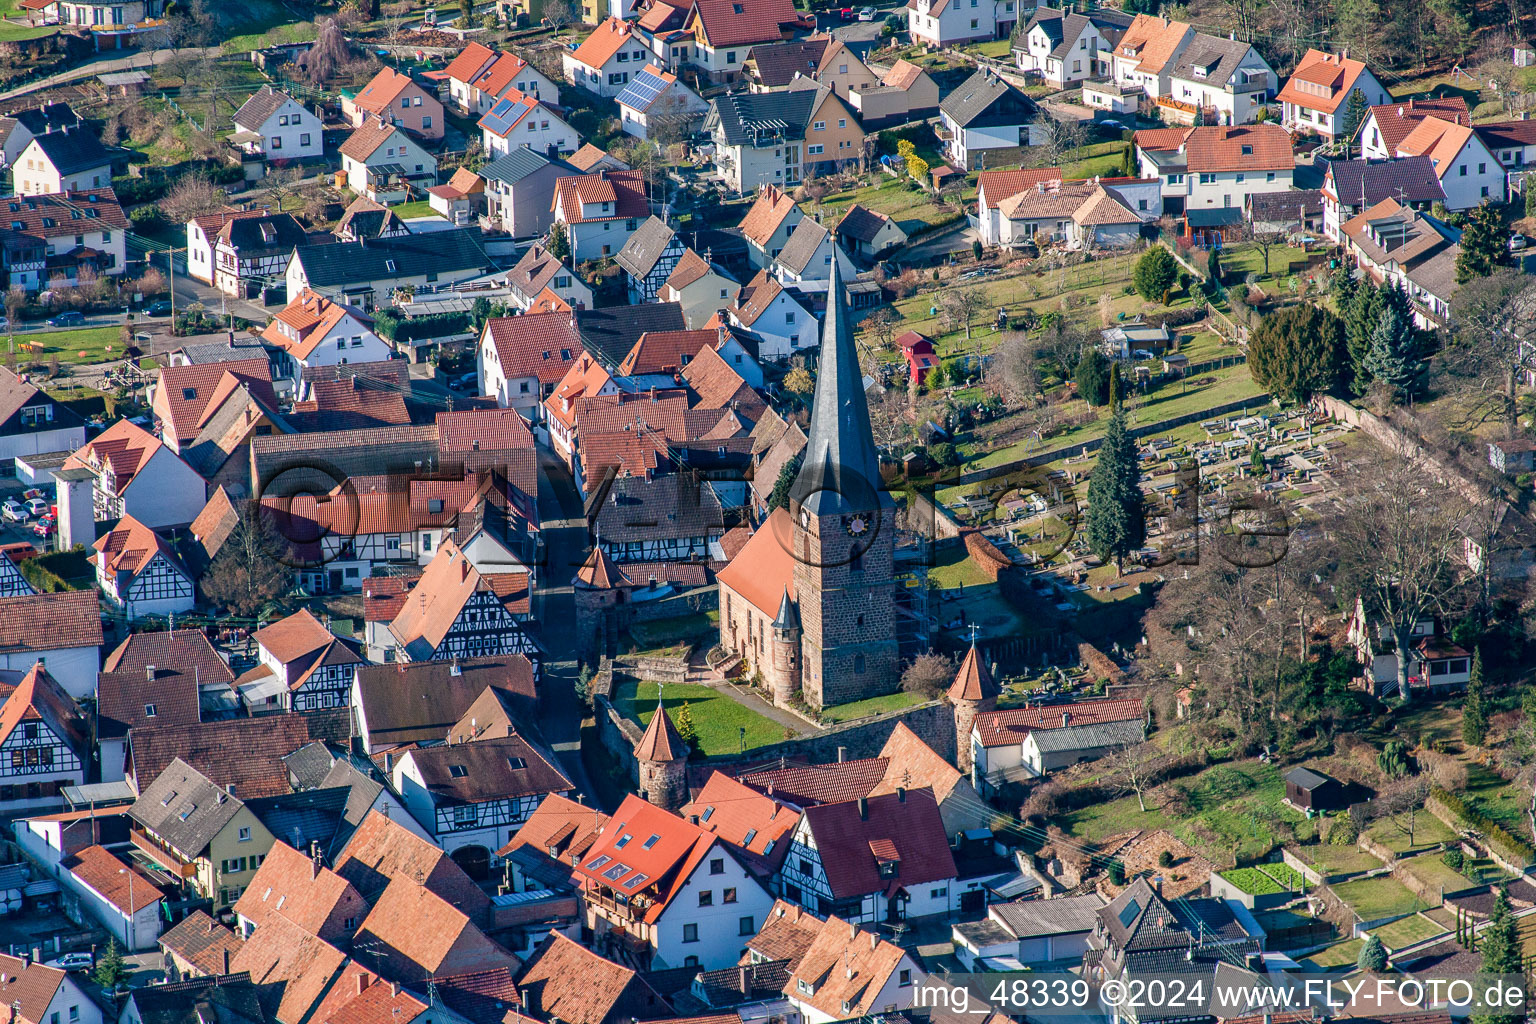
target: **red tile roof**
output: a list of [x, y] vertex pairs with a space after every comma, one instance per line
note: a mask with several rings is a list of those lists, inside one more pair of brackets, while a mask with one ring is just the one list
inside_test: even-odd
[[521, 996], [530, 1016], [540, 1020], [560, 1021], [564, 1024], [616, 1024], [633, 1019], [649, 1019], [669, 1014], [671, 1008], [634, 971], [606, 959], [553, 930], [528, 964], [518, 983]]
[[690, 803], [678, 812], [691, 821], [696, 817], [701, 828], [716, 835], [736, 849], [750, 868], [763, 877], [771, 877], [782, 863], [789, 847], [789, 836], [799, 821], [799, 812], [721, 772], [712, 773]]
[[595, 71], [600, 71], [619, 50], [634, 39], [632, 26], [628, 23], [609, 16], [570, 54], [573, 59]]
[[[831, 916], [821, 925], [813, 942], [795, 966], [783, 989], [785, 995], [835, 1019], [845, 1019], [867, 1015], [879, 1009], [876, 1000], [881, 998], [892, 975], [899, 969], [914, 969], [901, 948], [836, 916]], [[801, 988], [801, 982], [809, 983], [810, 995]]]
[[712, 850], [721, 850], [715, 837], [700, 827], [631, 793], [611, 816], [609, 825], [574, 868], [587, 890], [610, 890], [632, 896], [644, 893], [651, 902], [643, 911], [642, 919], [653, 924], [688, 882], [692, 872]]
[[[1465, 99], [1457, 97], [1410, 99], [1403, 102], [1372, 106], [1367, 121], [1373, 117], [1383, 146], [1389, 154], [1395, 154], [1399, 145], [1424, 118], [1432, 116], [1458, 124], [1471, 124], [1471, 118]], [[1479, 133], [1496, 125], [1480, 125]], [[1521, 125], [1532, 122], [1516, 122]]]
[[61, 861], [61, 865], [83, 883], [104, 897], [121, 913], [128, 916], [160, 900], [163, 894], [153, 879], [131, 862], [125, 862], [101, 846], [92, 845]]
[[693, 27], [707, 45], [716, 48], [778, 41], [784, 38], [784, 29], [797, 21], [797, 13], [791, 0], [695, 0], [687, 27]]
[[454, 81], [469, 83], [487, 67], [498, 55], [497, 51], [477, 42], [471, 42], [460, 51], [444, 70], [445, 76]]
[[233, 909], [237, 915], [260, 929], [274, 916], [282, 917], [304, 931], [343, 945], [350, 941], [354, 928], [347, 927], [347, 919], [360, 920], [368, 913], [368, 906], [362, 895], [340, 875], [318, 864], [308, 855], [279, 840], [272, 847]]
[[[1298, 64], [1291, 77], [1276, 96], [1278, 102], [1287, 102], [1306, 108], [1334, 113], [1341, 107], [1367, 69], [1365, 63], [1342, 55], [1309, 49]], [[1306, 89], [1299, 82], [1327, 89], [1327, 95], [1319, 95]]]
[[437, 974], [454, 974], [518, 966], [518, 961], [511, 953], [487, 937], [467, 915], [427, 887], [401, 876], [390, 881], [353, 939], [356, 946], [374, 951], [381, 973], [407, 981], [424, 981]]
[[40, 722], [79, 756], [85, 754], [89, 748], [88, 723], [75, 702], [44, 668], [43, 662], [39, 661], [30, 668], [16, 687], [6, 697], [0, 709], [0, 745], [24, 722]]
[[78, 647], [98, 647], [103, 643], [98, 592], [92, 589], [0, 598], [0, 652], [11, 654], [23, 651], [47, 651]]
[[595, 808], [577, 802], [559, 794], [552, 793], [544, 798], [506, 846], [496, 853], [503, 857], [522, 847], [531, 847], [568, 865], [571, 858], [583, 855], [598, 838], [609, 821], [608, 816]]
[[760, 188], [754, 203], [739, 226], [744, 237], [755, 243], [761, 248], [766, 246], [785, 219], [798, 209], [793, 199], [774, 185], [765, 185]]
[[1086, 701], [1051, 706], [1016, 708], [982, 713], [977, 716], [975, 729], [984, 746], [991, 747], [1020, 743], [1032, 730], [1061, 728], [1066, 724], [1077, 726], [1144, 719], [1146, 712], [1140, 699], [1125, 699]]
[[[834, 899], [849, 899], [873, 893], [892, 894], [900, 887], [914, 887], [957, 877], [946, 830], [933, 791], [921, 788], [899, 793], [872, 796], [854, 801], [813, 805], [805, 809], [805, 822], [814, 837]], [[890, 842], [895, 846], [899, 863], [894, 876], [882, 875], [879, 859], [871, 851], [871, 843]]]
[[121, 419], [75, 452], [64, 462], [63, 469], [86, 467], [95, 470], [109, 466], [115, 478], [117, 491], [121, 495], [133, 483], [139, 470], [164, 447], [161, 441], [142, 428], [126, 419]]
[[426, 887], [472, 920], [479, 920], [489, 911], [490, 899], [443, 850], [378, 811], [370, 811], [353, 835], [333, 869], [368, 899], [376, 899], [393, 879], [402, 879]]
[[411, 77], [385, 66], [352, 101], [355, 107], [373, 113], [381, 113], [391, 108], [400, 94], [413, 84]]
[[572, 224], [621, 219], [644, 218], [649, 214], [649, 205], [645, 196], [643, 176], [637, 171], [600, 170], [589, 174], [557, 178], [551, 208], [558, 211], [561, 219]]
[[525, 377], [536, 377], [542, 385], [551, 385], [560, 381], [576, 358], [585, 350], [570, 314], [551, 313], [489, 319], [484, 330], [490, 337], [504, 376], [510, 381]]
[[787, 589], [792, 600], [796, 597], [793, 575], [794, 559], [790, 549], [792, 525], [788, 511], [779, 507], [765, 520], [737, 556], [716, 575], [721, 586], [732, 591], [771, 618], [776, 616], [783, 595]]
[[1184, 143], [1187, 166], [1190, 173], [1202, 172], [1292, 170], [1295, 162], [1289, 133], [1277, 124], [1264, 123], [1244, 126], [1206, 126], [1191, 129]]
[[100, 567], [108, 577], [116, 577], [125, 573], [133, 577], [146, 569], [156, 554], [163, 555], [171, 567], [190, 577], [172, 546], [154, 531], [132, 516], [124, 515], [110, 531], [96, 540], [92, 546], [96, 553], [88, 559]]

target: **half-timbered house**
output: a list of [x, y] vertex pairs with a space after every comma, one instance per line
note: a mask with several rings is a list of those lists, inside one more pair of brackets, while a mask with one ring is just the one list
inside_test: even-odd
[[22, 574], [17, 564], [8, 553], [0, 552], [0, 598], [36, 595], [37, 591]]
[[95, 564], [97, 583], [109, 601], [121, 609], [129, 621], [148, 616], [168, 616], [189, 611], [195, 606], [194, 581], [171, 544], [133, 516], [124, 516], [109, 532], [96, 540], [91, 561]]
[[629, 302], [635, 305], [657, 301], [661, 287], [668, 279], [685, 251], [682, 239], [664, 220], [653, 215], [641, 223], [614, 258], [625, 273]]
[[181, 456], [143, 428], [123, 418], [73, 453], [64, 463], [58, 487], [60, 543], [65, 548], [95, 540], [94, 523], [131, 516], [153, 529], [191, 523], [206, 504], [206, 482]]
[[61, 787], [83, 784], [90, 747], [88, 723], [73, 700], [39, 661], [30, 669], [0, 707], [0, 813], [9, 818], [24, 812], [62, 806]]
[[251, 711], [293, 711], [307, 713], [347, 708], [356, 667], [366, 662], [348, 642], [337, 637], [307, 609], [301, 610], [256, 632], [258, 666], [235, 680], [243, 701]]
[[712, 486], [693, 473], [675, 473], [652, 477], [619, 477], [611, 480], [596, 517], [597, 532], [611, 557], [618, 563], [708, 561], [711, 547], [725, 533], [722, 506]]
[[452, 539], [443, 542], [389, 627], [395, 643], [394, 657], [399, 660], [422, 661], [524, 653], [538, 668], [538, 648], [523, 626], [530, 616], [530, 573], [482, 573]]
[[0, 669], [18, 673], [27, 672], [37, 661], [45, 661], [51, 674], [74, 699], [87, 699], [95, 693], [103, 636], [98, 595], [91, 589], [0, 598]]
[[246, 298], [285, 283], [288, 262], [294, 248], [308, 241], [304, 229], [290, 214], [282, 213], [255, 218], [232, 219], [224, 224], [213, 244], [215, 288], [227, 295]]

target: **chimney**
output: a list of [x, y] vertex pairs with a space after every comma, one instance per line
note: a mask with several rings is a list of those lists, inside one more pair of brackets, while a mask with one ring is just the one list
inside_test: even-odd
[[850, 942], [857, 937], [859, 928], [856, 923], [850, 921], [849, 923], [850, 933], [850, 937], [849, 935]]
[[1071, 716], [1069, 711], [1063, 711], [1061, 718], [1062, 728], [1068, 727]]
[[868, 806], [867, 797], [861, 795], [857, 800], [858, 813], [861, 820], [868, 820]]
[[742, 995], [749, 995], [751, 990], [749, 983], [747, 967], [743, 966], [739, 968], [739, 990]]
[[149, 682], [153, 682], [156, 677], [156, 665], [150, 664], [145, 666], [146, 677]]
[[225, 948], [222, 952], [223, 972], [226, 975], [230, 973], [230, 962], [231, 954], [229, 949]]
[[906, 789], [903, 787], [897, 787], [896, 792], [899, 803], [905, 803]]
[[840, 763], [847, 761], [847, 746], [837, 746], [837, 762]]
[[454, 658], [450, 666], [450, 675], [453, 677], [458, 677], [462, 675], [462, 670], [456, 658]]
[[689, 823], [696, 826], [699, 825], [699, 816], [695, 814], [692, 814], [688, 816]]
[[873, 932], [869, 932], [870, 948], [872, 952], [878, 949], [879, 941], [877, 934]]
[[401, 988], [399, 981], [391, 981], [391, 995], [398, 998]]
[[357, 976], [357, 995], [363, 994], [368, 987], [370, 982], [369, 977], [367, 973], [362, 973]]

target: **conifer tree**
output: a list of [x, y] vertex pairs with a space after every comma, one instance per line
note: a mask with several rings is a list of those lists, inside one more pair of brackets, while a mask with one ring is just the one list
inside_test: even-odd
[[1382, 298], [1380, 290], [1367, 281], [1363, 280], [1356, 283], [1349, 301], [1348, 310], [1344, 310], [1346, 325], [1346, 339], [1352, 374], [1350, 389], [1355, 396], [1363, 395], [1368, 389], [1373, 378], [1367, 364], [1373, 334], [1381, 314]]
[[1426, 366], [1419, 354], [1419, 340], [1411, 320], [1403, 314], [1393, 305], [1386, 305], [1371, 337], [1370, 347], [1366, 355], [1365, 366], [1374, 380], [1382, 382], [1391, 390], [1394, 401], [1405, 402], [1416, 395], [1421, 386]]
[[1117, 401], [1113, 405], [1110, 421], [1091, 477], [1088, 491], [1089, 507], [1086, 517], [1086, 536], [1089, 548], [1107, 563], [1112, 558], [1123, 572], [1123, 557], [1142, 546], [1145, 540], [1144, 498], [1138, 484], [1140, 474], [1136, 442], [1126, 429], [1124, 405]]
[[[697, 729], [693, 719], [689, 702], [685, 700], [674, 723], [679, 736], [687, 745], [690, 751], [698, 750], [699, 740]], [[664, 709], [658, 708], [656, 713], [665, 714]]]
[[[1482, 953], [1481, 969], [1483, 973], [1494, 975], [1522, 975], [1522, 949], [1517, 922], [1513, 916], [1506, 892], [1500, 887], [1488, 922], [1476, 942]], [[1472, 1016], [1473, 1024], [1519, 1024], [1525, 1015], [1506, 1013], [1479, 1013]]]
[[104, 988], [111, 991], [127, 980], [129, 972], [121, 951], [114, 939], [109, 938], [108, 945], [97, 962], [92, 976], [95, 981]]
[[1377, 935], [1371, 934], [1366, 939], [1357, 957], [1357, 967], [1363, 971], [1380, 972], [1386, 968], [1388, 959], [1386, 949]]
[[1483, 689], [1483, 671], [1480, 647], [1474, 650], [1468, 687], [1463, 705], [1462, 736], [1464, 743], [1474, 746], [1482, 745], [1485, 737], [1487, 726], [1487, 713]]
[[1470, 280], [1491, 275], [1497, 267], [1508, 262], [1509, 233], [1497, 208], [1486, 198], [1471, 214], [1460, 240], [1460, 250], [1456, 262], [1456, 279], [1458, 284], [1463, 284]]

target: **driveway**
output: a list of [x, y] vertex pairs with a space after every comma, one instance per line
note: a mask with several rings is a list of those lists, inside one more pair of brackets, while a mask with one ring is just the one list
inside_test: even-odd
[[974, 241], [979, 237], [976, 229], [969, 226], [968, 222], [961, 220], [952, 225], [921, 238], [916, 242], [899, 249], [899, 262], [905, 265], [919, 265], [941, 261], [951, 253], [970, 252]]
[[98, 57], [78, 66], [32, 82], [12, 90], [0, 93], [0, 100], [6, 100], [26, 95], [30, 93], [107, 73], [143, 69], [166, 63], [179, 52], [192, 52], [205, 56], [218, 56], [222, 52], [219, 47], [203, 48], [194, 48], [184, 51], [162, 48], [147, 53], [141, 52], [118, 58]]

